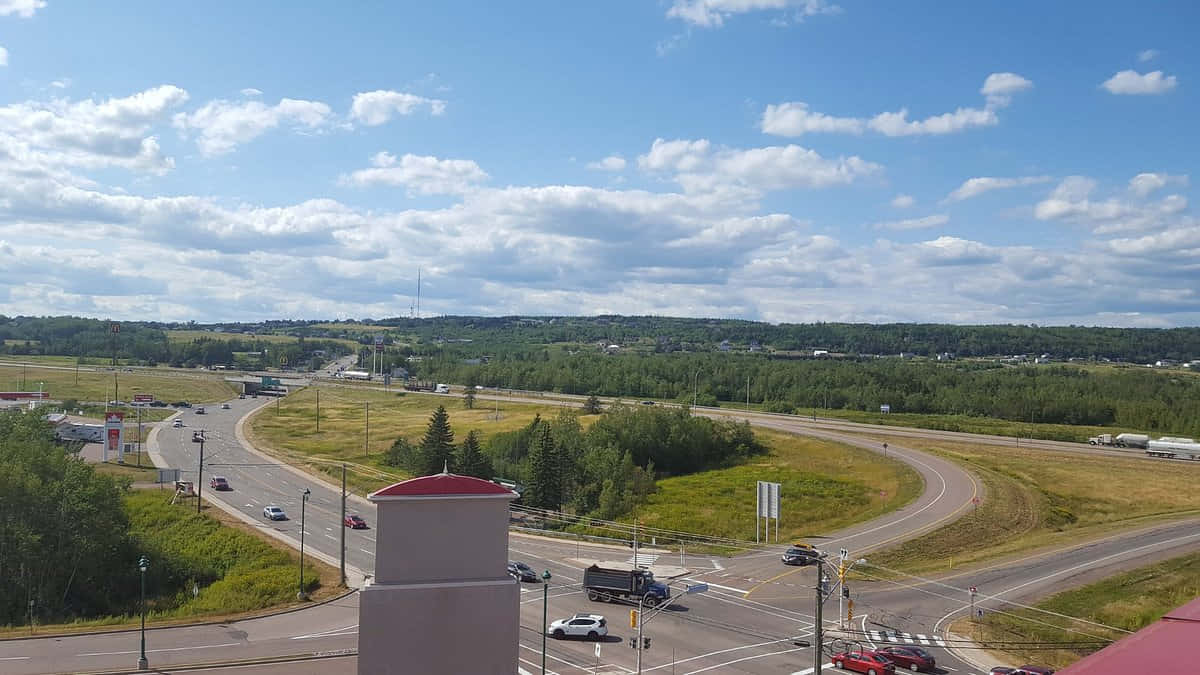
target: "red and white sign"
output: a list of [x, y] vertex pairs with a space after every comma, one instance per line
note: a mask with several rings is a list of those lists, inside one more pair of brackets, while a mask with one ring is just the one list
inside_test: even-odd
[[47, 392], [42, 392], [0, 392], [0, 400], [30, 400], [49, 399], [51, 395]]
[[150, 394], [135, 394], [133, 397], [133, 403], [150, 403], [155, 400], [154, 396]]
[[123, 421], [124, 413], [117, 411], [110, 411], [105, 414], [105, 441], [103, 455], [103, 461], [108, 461], [108, 456], [109, 452], [116, 453], [119, 461], [123, 461], [123, 435], [124, 425]]

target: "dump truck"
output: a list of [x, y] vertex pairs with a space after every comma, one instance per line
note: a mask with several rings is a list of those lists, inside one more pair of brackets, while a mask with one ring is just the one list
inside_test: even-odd
[[655, 581], [653, 573], [647, 570], [637, 569], [610, 569], [593, 565], [584, 570], [584, 579], [583, 586], [587, 593], [588, 599], [592, 601], [612, 601], [623, 600], [636, 603], [641, 597], [646, 606], [653, 607], [670, 599], [670, 590], [666, 585]]

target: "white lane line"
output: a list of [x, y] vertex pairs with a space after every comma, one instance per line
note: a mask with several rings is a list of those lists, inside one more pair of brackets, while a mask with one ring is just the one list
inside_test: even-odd
[[720, 571], [726, 569], [714, 558], [710, 558], [710, 561], [713, 566], [715, 570]]
[[[217, 648], [235, 646], [243, 644], [238, 642], [232, 643], [226, 643], [211, 645], [206, 645], [187, 647], [170, 648], [146, 650], [147, 653], [170, 652], [212, 648]], [[129, 651], [103, 652], [85, 653], [77, 654], [77, 656], [127, 655], [139, 653], [138, 649]]]
[[359, 550], [369, 555], [373, 553], [372, 552], [368, 550], [361, 548], [359, 548]]
[[24, 656], [18, 657], [0, 657], [0, 661], [26, 660], [28, 660], [32, 657]]
[[365, 539], [366, 539], [372, 542], [373, 543], [376, 541], [375, 538], [369, 536], [363, 535]]
[[795, 648], [792, 649], [744, 657], [736, 660], [688, 672], [686, 675], [692, 675], [708, 671], [719, 668], [723, 668], [737, 663], [772, 656], [793, 653], [807, 648]]
[[291, 637], [290, 640], [298, 640], [316, 638], [339, 634], [343, 634], [347, 631], [352, 631], [357, 634], [358, 623], [340, 628], [332, 629], [326, 631]]
[[775, 640], [758, 643], [743, 645], [703, 654], [683, 659], [676, 660], [656, 666], [648, 668], [643, 668], [643, 672], [649, 672], [663, 668], [672, 667], [676, 665], [707, 658], [739, 650], [750, 649], [790, 642], [799, 637], [807, 637], [810, 633], [803, 633], [794, 638], [789, 638], [781, 640]]
[[746, 591], [743, 589], [736, 588], [690, 578], [686, 578], [682, 581], [696, 581], [702, 583], [707, 583], [710, 588], [715, 588], [745, 595]]
[[926, 635], [922, 634], [916, 634], [916, 638], [919, 640], [920, 644], [927, 646], [932, 645], [929, 639]]
[[332, 540], [338, 541], [337, 540], [337, 538], [329, 534], [325, 534], [324, 536]]

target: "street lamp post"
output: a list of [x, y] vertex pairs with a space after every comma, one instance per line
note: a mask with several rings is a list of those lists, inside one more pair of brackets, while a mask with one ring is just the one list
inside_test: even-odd
[[140, 605], [141, 613], [141, 636], [140, 655], [136, 665], [139, 670], [144, 670], [148, 669], [148, 660], [146, 656], [145, 639], [145, 617], [146, 613], [145, 596], [145, 574], [148, 569], [149, 563], [148, 558], [143, 555], [138, 562], [138, 569], [140, 570], [141, 582], [141, 601]]
[[546, 630], [547, 624], [548, 592], [548, 583], [551, 578], [551, 574], [548, 569], [542, 573], [543, 587], [543, 596], [542, 647], [541, 670], [543, 675], [546, 673]]
[[697, 369], [694, 373], [694, 385], [693, 408], [696, 407], [698, 399], [698, 374], [701, 369]]
[[297, 600], [305, 600], [307, 597], [304, 591], [304, 571], [303, 567], [304, 561], [304, 548], [305, 526], [306, 505], [311, 493], [310, 489], [305, 488], [302, 497], [302, 514], [300, 538], [299, 580], [299, 586], [297, 596]]

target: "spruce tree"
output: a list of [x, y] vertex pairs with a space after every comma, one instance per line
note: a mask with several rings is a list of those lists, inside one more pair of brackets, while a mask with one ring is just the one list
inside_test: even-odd
[[457, 474], [488, 479], [492, 473], [492, 469], [490, 461], [481, 451], [476, 430], [471, 430], [459, 448], [455, 463]]
[[558, 511], [561, 506], [560, 460], [553, 441], [549, 424], [543, 423], [540, 436], [531, 449], [529, 456], [529, 474], [527, 490], [524, 494], [526, 503], [532, 507]]
[[454, 471], [453, 461], [454, 457], [453, 433], [450, 428], [448, 415], [444, 407], [440, 405], [431, 416], [429, 425], [421, 443], [421, 455], [423, 462], [423, 475], [436, 474], [442, 472], [444, 467]]
[[465, 391], [463, 402], [464, 407], [468, 409], [473, 409], [475, 404], [476, 396], [473, 386], [468, 385]]

